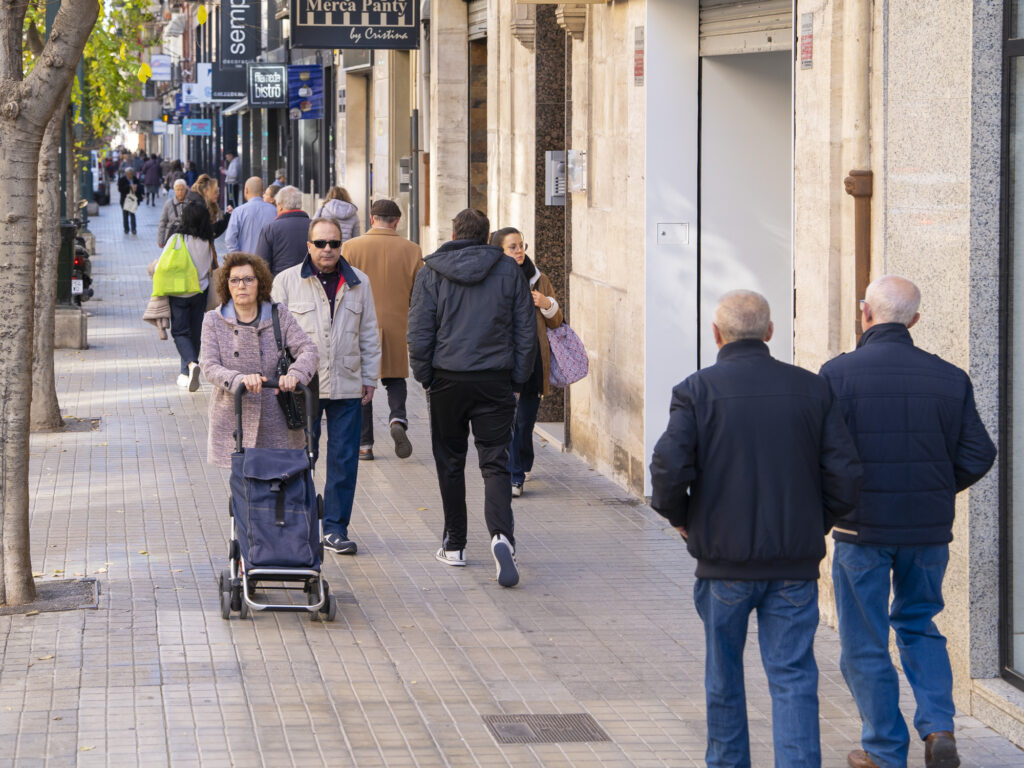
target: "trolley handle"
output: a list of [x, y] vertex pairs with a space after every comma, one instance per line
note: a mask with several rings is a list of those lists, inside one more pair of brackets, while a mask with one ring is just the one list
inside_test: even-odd
[[[243, 383], [234, 392], [235, 427], [234, 434], [236, 452], [242, 452], [242, 398], [248, 391]], [[307, 386], [299, 381], [296, 389], [305, 395], [306, 424], [305, 428], [308, 452], [312, 453], [312, 425], [314, 420], [313, 407], [313, 399]], [[262, 388], [269, 389], [280, 389], [277, 378], [270, 378], [262, 383]]]

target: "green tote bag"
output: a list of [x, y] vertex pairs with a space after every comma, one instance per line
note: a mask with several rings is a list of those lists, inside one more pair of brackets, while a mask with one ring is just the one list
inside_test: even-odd
[[153, 296], [161, 296], [197, 293], [201, 291], [198, 273], [187, 248], [183, 236], [176, 233], [164, 248], [153, 276]]

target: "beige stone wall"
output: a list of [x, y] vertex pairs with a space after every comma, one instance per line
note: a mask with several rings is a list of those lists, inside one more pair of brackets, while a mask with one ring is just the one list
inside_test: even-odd
[[489, 10], [487, 108], [488, 140], [488, 158], [487, 211], [493, 230], [510, 225], [522, 230], [526, 243], [535, 243], [533, 228], [534, 217], [535, 87], [534, 53], [513, 36], [511, 24], [516, 12], [514, 3], [491, 3]]
[[572, 387], [569, 432], [573, 450], [631, 490], [642, 496], [645, 465], [643, 423], [644, 319], [644, 178], [645, 156], [644, 89], [633, 87], [633, 27], [645, 24], [645, 4], [635, 2], [590, 6], [584, 41], [572, 41], [572, 147], [588, 151], [588, 191], [572, 195], [572, 269], [570, 273], [571, 323], [586, 345], [590, 359], [590, 375]]

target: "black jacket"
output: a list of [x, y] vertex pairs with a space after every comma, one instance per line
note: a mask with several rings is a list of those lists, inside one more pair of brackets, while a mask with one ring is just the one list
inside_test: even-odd
[[[218, 221], [211, 221], [211, 228], [214, 239], [219, 238], [224, 232], [228, 226], [231, 214], [225, 212]], [[186, 194], [185, 203], [196, 203], [202, 206], [205, 210], [209, 211], [206, 201], [201, 194], [191, 189]]]
[[689, 552], [698, 560], [697, 577], [719, 579], [818, 579], [820, 561], [826, 552], [824, 538], [834, 519], [850, 510], [856, 502], [862, 474], [855, 449], [830, 386], [821, 376], [772, 359], [765, 343], [755, 340], [742, 340], [722, 346], [716, 364], [695, 373], [673, 389], [669, 426], [655, 446], [651, 465], [652, 507], [676, 526], [686, 526]]
[[971, 381], [964, 371], [934, 355], [915, 347], [907, 327], [894, 322], [870, 327], [862, 336], [857, 349], [825, 364], [821, 370], [835, 390], [864, 466], [864, 487], [858, 506], [843, 520], [837, 521], [833, 535], [837, 540], [875, 545], [896, 544], [921, 545], [951, 542], [956, 493], [980, 479], [993, 464], [997, 452], [976, 410]]
[[303, 262], [308, 252], [307, 246], [310, 220], [308, 214], [301, 210], [283, 212], [265, 226], [259, 236], [256, 252], [267, 264], [274, 276], [290, 267]]
[[118, 180], [118, 190], [120, 194], [120, 204], [122, 208], [129, 192], [133, 193], [139, 199], [142, 195], [142, 190], [141, 185], [137, 177], [129, 180], [127, 176], [121, 176]]
[[437, 371], [450, 378], [508, 377], [517, 389], [528, 379], [532, 371], [536, 344], [535, 311], [527, 280], [514, 260], [495, 247], [464, 240], [448, 242], [424, 259], [425, 267], [417, 273], [412, 294], [407, 337], [411, 367], [416, 380], [429, 388]]

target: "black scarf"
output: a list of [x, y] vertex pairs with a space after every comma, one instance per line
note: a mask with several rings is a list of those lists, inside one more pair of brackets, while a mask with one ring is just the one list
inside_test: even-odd
[[537, 270], [535, 266], [528, 256], [524, 255], [523, 263], [520, 266], [528, 282], [537, 274]]

